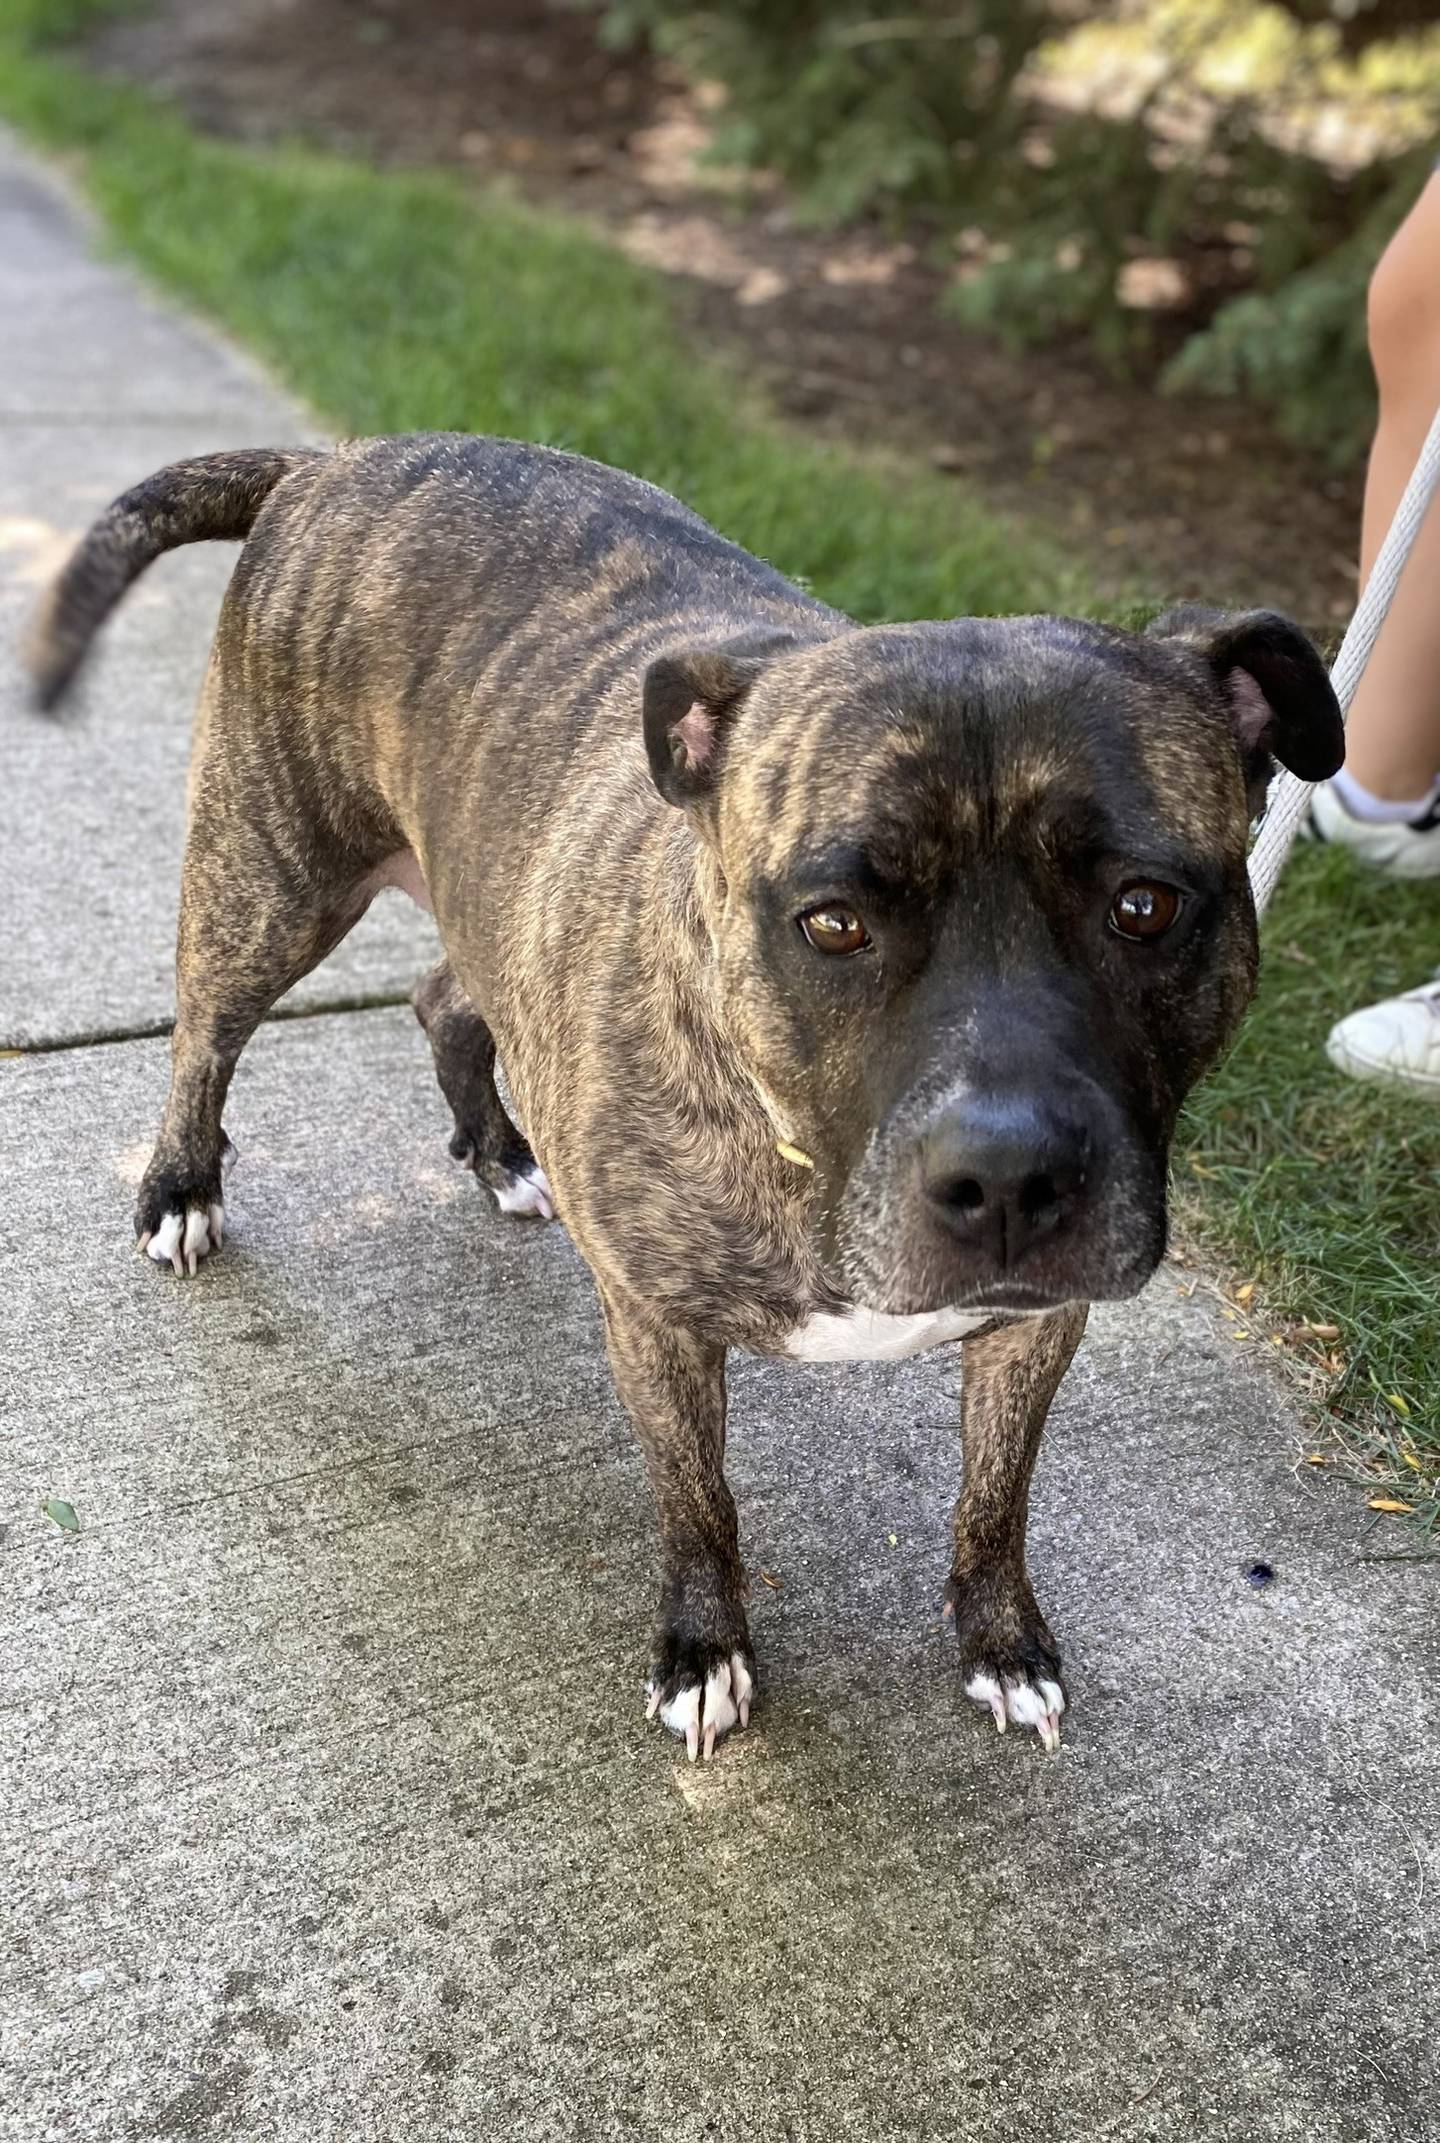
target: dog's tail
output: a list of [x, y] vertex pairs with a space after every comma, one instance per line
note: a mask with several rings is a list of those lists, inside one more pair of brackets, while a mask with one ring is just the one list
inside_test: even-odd
[[88, 531], [48, 592], [29, 637], [25, 653], [41, 709], [55, 708], [83, 662], [93, 637], [131, 583], [163, 552], [194, 541], [245, 538], [267, 497], [285, 477], [317, 459], [320, 449], [240, 449], [177, 462], [163, 468], [117, 499]]

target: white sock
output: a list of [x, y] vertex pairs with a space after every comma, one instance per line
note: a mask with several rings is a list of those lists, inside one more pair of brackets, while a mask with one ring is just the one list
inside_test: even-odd
[[1330, 787], [1351, 817], [1359, 821], [1371, 823], [1387, 823], [1416, 822], [1425, 816], [1440, 797], [1440, 779], [1436, 780], [1425, 794], [1416, 799], [1400, 800], [1379, 797], [1364, 786], [1343, 766], [1330, 780]]

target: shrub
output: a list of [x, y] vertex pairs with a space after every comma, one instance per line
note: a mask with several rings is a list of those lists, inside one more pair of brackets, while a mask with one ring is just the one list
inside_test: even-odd
[[1359, 451], [1372, 415], [1362, 299], [1371, 266], [1420, 182], [1440, 120], [1440, 39], [1432, 0], [1113, 0], [1109, 8], [1081, 8], [1071, 0], [916, 0], [892, 13], [862, 0], [581, 0], [602, 7], [608, 37], [644, 37], [726, 91], [713, 150], [718, 159], [768, 167], [790, 183], [800, 213], [832, 222], [867, 215], [917, 225], [955, 269], [948, 305], [1017, 345], [1079, 335], [1112, 367], [1156, 375], [1167, 386], [1246, 395], [1271, 407], [1285, 433], [1342, 459]]

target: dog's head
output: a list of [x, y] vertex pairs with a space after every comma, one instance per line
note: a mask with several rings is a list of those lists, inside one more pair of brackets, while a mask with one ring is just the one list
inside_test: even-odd
[[646, 676], [645, 729], [653, 774], [664, 796], [689, 812], [705, 844], [705, 911], [732, 1036], [781, 1136], [813, 1159], [824, 1251], [855, 1300], [901, 1314], [952, 1304], [1025, 1308], [1136, 1292], [1164, 1251], [1166, 1154], [1182, 1099], [1231, 1038], [1255, 983], [1258, 940], [1246, 872], [1247, 831], [1277, 760], [1310, 779], [1329, 775], [1342, 758], [1341, 714], [1315, 649], [1283, 617], [1181, 609], [1140, 635], [1050, 616], [859, 629], [816, 644], [746, 641], [661, 658]]

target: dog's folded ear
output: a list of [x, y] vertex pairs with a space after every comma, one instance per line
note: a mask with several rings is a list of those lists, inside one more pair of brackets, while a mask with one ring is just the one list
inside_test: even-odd
[[758, 634], [713, 646], [688, 649], [655, 659], [646, 671], [643, 688], [644, 737], [652, 776], [661, 795], [672, 805], [683, 806], [696, 802], [712, 789], [721, 763], [727, 729], [749, 691], [772, 660], [798, 644], [790, 634]]
[[1261, 802], [1276, 760], [1308, 782], [1325, 780], [1339, 768], [1344, 758], [1343, 720], [1336, 696], [1318, 652], [1303, 632], [1283, 615], [1268, 611], [1228, 612], [1185, 604], [1162, 613], [1146, 629], [1146, 635], [1190, 647], [1207, 661], [1227, 699], [1251, 790]]

